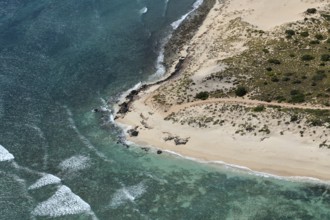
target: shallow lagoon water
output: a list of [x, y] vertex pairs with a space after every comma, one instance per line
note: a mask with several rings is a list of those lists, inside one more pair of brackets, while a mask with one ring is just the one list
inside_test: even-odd
[[330, 197], [328, 185], [258, 176], [222, 165], [202, 164], [165, 153], [157, 156], [153, 151], [146, 152], [137, 147], [128, 148], [117, 143], [120, 130], [90, 110], [103, 105], [104, 100], [115, 100], [120, 94], [140, 81], [146, 80], [156, 71], [155, 65], [162, 40], [171, 31], [171, 24], [193, 8], [194, 0], [137, 0], [69, 0], [65, 1], [45, 0], [0, 0], [0, 130], [1, 158], [8, 158], [0, 161], [0, 219], [103, 219], [330, 219]]

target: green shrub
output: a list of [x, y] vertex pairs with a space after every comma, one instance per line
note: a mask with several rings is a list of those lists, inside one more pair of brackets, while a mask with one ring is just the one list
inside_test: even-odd
[[314, 8], [309, 8], [309, 10], [308, 8], [306, 12], [309, 14], [314, 14], [318, 11]]
[[303, 55], [301, 58], [302, 61], [310, 61], [316, 58], [311, 55], [305, 54], [307, 55]]
[[279, 82], [279, 80], [277, 76], [273, 76], [271, 79], [272, 82]]
[[310, 119], [309, 122], [311, 126], [322, 126], [323, 124], [321, 120], [320, 119], [312, 118], [314, 119]]
[[329, 21], [330, 21], [330, 15], [328, 14], [321, 14], [322, 17]]
[[287, 76], [292, 76], [296, 74], [292, 72], [288, 72], [284, 74]]
[[272, 72], [272, 68], [271, 67], [267, 67], [266, 70], [270, 72], [271, 70]]
[[302, 32], [299, 34], [303, 37], [308, 37], [309, 35], [310, 34], [306, 31]]
[[293, 90], [290, 92], [291, 98], [290, 102], [293, 103], [301, 103], [305, 101], [305, 95], [298, 90]]
[[320, 41], [316, 40], [312, 40], [311, 42], [310, 40], [310, 44], [315, 44], [313, 45], [317, 44], [320, 44]]
[[325, 78], [327, 77], [325, 73], [325, 71], [317, 71], [316, 73], [312, 78], [313, 81], [321, 81]]
[[301, 84], [301, 80], [297, 79], [293, 81], [292, 84]]
[[243, 86], [238, 86], [236, 90], [235, 91], [236, 96], [242, 97], [246, 95], [247, 93], [247, 91], [245, 87]]
[[269, 50], [265, 48], [266, 49], [261, 50], [265, 53], [269, 53]]
[[254, 112], [261, 112], [265, 110], [265, 106], [264, 105], [260, 105], [254, 108], [253, 109]]
[[209, 98], [209, 93], [206, 91], [202, 92], [200, 92], [196, 94], [195, 98], [203, 100], [205, 100]]
[[285, 33], [286, 35], [291, 36], [295, 35], [295, 31], [290, 29], [288, 30], [286, 30]]
[[328, 38], [326, 42], [329, 44], [330, 44], [330, 38]]
[[273, 64], [278, 65], [282, 63], [277, 59], [269, 59], [268, 62]]
[[319, 34], [316, 34], [315, 37], [317, 40], [323, 40], [324, 39], [323, 35]]
[[286, 98], [282, 96], [277, 96], [276, 99], [279, 103], [287, 100], [286, 99]]
[[321, 57], [321, 61], [327, 62], [325, 61], [330, 61], [330, 54], [322, 54]]
[[298, 120], [298, 116], [296, 115], [292, 115], [290, 121], [293, 122], [294, 122]]

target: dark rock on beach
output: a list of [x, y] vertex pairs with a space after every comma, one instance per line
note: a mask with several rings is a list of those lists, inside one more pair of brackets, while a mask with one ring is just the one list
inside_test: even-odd
[[175, 138], [174, 141], [176, 145], [184, 145], [188, 142], [189, 138]]
[[136, 130], [138, 129], [131, 129], [126, 132], [132, 137], [134, 137], [138, 136], [139, 132], [139, 131]]
[[118, 106], [120, 106], [120, 108], [118, 112], [120, 114], [124, 114], [128, 112], [129, 110], [129, 106], [127, 102], [124, 102]]

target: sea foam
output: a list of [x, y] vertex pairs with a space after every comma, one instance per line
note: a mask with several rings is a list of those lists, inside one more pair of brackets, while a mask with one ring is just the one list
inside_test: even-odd
[[142, 196], [142, 195], [146, 190], [146, 189], [143, 183], [139, 183], [139, 184], [127, 187], [124, 187], [116, 191], [110, 203], [110, 206], [113, 207], [117, 207], [128, 202], [134, 202], [135, 200], [136, 199]]
[[193, 5], [193, 9], [179, 18], [178, 20], [173, 22], [171, 25], [174, 30], [178, 28], [183, 21], [187, 18], [189, 14], [195, 11], [203, 2], [203, 0], [197, 0]]
[[0, 162], [5, 161], [9, 161], [14, 159], [14, 156], [5, 148], [1, 145], [0, 146]]
[[66, 186], [62, 186], [55, 192], [56, 193], [47, 200], [39, 204], [31, 213], [35, 216], [40, 216], [57, 217], [67, 215], [69, 215], [87, 213], [91, 213], [91, 208], [89, 204], [85, 202], [85, 201], [75, 194]]
[[63, 171], [73, 172], [82, 170], [87, 168], [90, 167], [90, 158], [85, 156], [79, 155], [75, 156], [73, 156], [63, 161], [59, 164], [59, 168]]
[[55, 184], [59, 184], [61, 181], [61, 179], [55, 176], [50, 174], [47, 174], [45, 175], [39, 179], [27, 189], [30, 189], [28, 190], [37, 189], [47, 185]]
[[143, 7], [143, 8], [139, 10], [139, 12], [142, 16], [142, 14], [146, 14], [148, 12], [148, 8], [147, 7]]

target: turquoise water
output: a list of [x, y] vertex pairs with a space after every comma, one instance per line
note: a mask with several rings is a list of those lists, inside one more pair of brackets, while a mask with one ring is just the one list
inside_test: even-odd
[[[94, 114], [91, 110], [103, 105], [105, 100], [113, 101], [123, 92], [142, 80], [148, 79], [156, 70], [155, 65], [161, 41], [171, 30], [170, 24], [192, 9], [193, 0], [168, 1], [164, 0], [22, 0], [0, 0], [0, 145], [0, 187], [0, 219], [8, 220], [45, 219], [221, 219], [330, 219], [330, 200], [329, 187], [325, 185], [289, 181], [252, 175], [222, 166], [208, 165], [182, 159], [165, 153], [160, 155], [133, 147], [128, 149], [117, 142], [120, 131], [109, 122], [109, 115]], [[149, 10], [144, 14], [140, 13], [145, 6]], [[14, 156], [14, 160], [7, 160], [9, 153]]]

